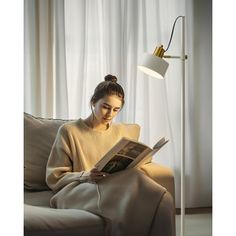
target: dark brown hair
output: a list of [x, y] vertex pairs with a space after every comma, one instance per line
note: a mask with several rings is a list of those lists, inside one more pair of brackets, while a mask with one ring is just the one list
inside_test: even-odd
[[117, 83], [117, 77], [109, 74], [105, 76], [104, 81], [98, 84], [94, 91], [94, 93], [90, 100], [90, 103], [91, 107], [99, 100], [105, 96], [114, 95], [118, 96], [121, 100], [122, 104], [122, 108], [124, 104], [124, 98], [125, 96], [124, 91], [120, 84]]

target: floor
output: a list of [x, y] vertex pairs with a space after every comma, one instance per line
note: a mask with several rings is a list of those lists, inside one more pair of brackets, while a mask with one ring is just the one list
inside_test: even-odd
[[[203, 214], [189, 214], [185, 215], [185, 236], [211, 236], [212, 234], [212, 213], [205, 213]], [[180, 215], [176, 215], [176, 236], [180, 236]]]

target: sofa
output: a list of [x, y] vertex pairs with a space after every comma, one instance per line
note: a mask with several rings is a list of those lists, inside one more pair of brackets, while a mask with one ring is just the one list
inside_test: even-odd
[[[63, 236], [61, 235], [71, 236], [77, 235], [88, 236], [96, 235], [97, 236], [104, 235], [104, 220], [99, 216], [87, 211], [76, 209], [56, 209], [50, 208], [49, 201], [53, 194], [51, 190], [48, 187], [45, 180], [46, 165], [58, 128], [64, 123], [68, 121], [66, 120], [40, 118], [24, 113], [24, 236]], [[164, 236], [166, 235], [163, 230], [157, 235], [153, 233], [158, 231], [158, 226], [164, 218], [163, 215], [170, 217], [173, 224], [171, 235], [175, 236], [175, 214], [174, 201], [175, 197], [174, 184], [174, 177], [172, 171], [168, 168], [155, 163], [149, 171], [150, 177], [155, 181], [167, 189], [168, 197], [170, 202], [169, 207], [161, 208], [160, 209], [157, 215], [157, 219], [153, 221], [155, 231], [149, 233], [152, 236]], [[166, 229], [168, 232], [170, 226], [166, 224]]]

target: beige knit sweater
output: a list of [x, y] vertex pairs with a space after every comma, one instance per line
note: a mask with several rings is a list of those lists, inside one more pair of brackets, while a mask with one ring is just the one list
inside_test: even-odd
[[140, 128], [137, 124], [112, 124], [109, 129], [105, 131], [95, 131], [87, 126], [82, 119], [64, 124], [59, 130], [51, 152], [49, 157], [46, 174], [46, 180], [49, 187], [56, 192], [72, 181], [79, 179], [83, 171], [89, 171], [104, 155], [110, 149], [123, 137], [126, 137], [138, 140]]

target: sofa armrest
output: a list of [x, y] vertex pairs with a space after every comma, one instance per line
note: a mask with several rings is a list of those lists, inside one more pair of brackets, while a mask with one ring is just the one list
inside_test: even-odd
[[168, 192], [172, 195], [173, 199], [175, 199], [175, 189], [174, 176], [173, 171], [169, 168], [165, 166], [161, 165], [152, 162], [141, 166], [140, 169], [142, 171], [156, 182], [166, 188]]

